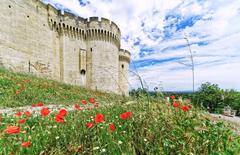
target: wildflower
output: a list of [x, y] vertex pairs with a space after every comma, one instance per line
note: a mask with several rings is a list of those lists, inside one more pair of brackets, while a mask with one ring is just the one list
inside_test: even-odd
[[14, 94], [19, 95], [20, 93], [20, 91], [16, 91], [16, 93]]
[[82, 100], [81, 103], [83, 104], [87, 104], [87, 101], [86, 100]]
[[22, 116], [21, 115], [21, 112], [19, 111], [14, 114], [18, 117]]
[[19, 124], [23, 124], [27, 121], [25, 119], [21, 119], [18, 121]]
[[93, 122], [89, 122], [86, 124], [87, 128], [91, 129], [89, 128], [91, 128], [95, 125], [94, 124]]
[[116, 129], [115, 125], [111, 123], [110, 125], [109, 123], [109, 129], [114, 132]]
[[192, 108], [192, 106], [190, 105], [188, 105], [188, 108]]
[[173, 107], [179, 107], [181, 105], [179, 103], [175, 102], [173, 102]]
[[64, 117], [65, 115], [66, 117], [67, 111], [66, 109], [65, 109], [61, 109], [58, 114], [59, 115]]
[[39, 107], [44, 105], [42, 104], [44, 103], [41, 102], [37, 103], [38, 108]]
[[120, 144], [124, 143], [122, 141], [118, 141], [118, 144], [122, 145]]
[[29, 111], [25, 111], [24, 114], [25, 115], [29, 117], [31, 116], [31, 113]]
[[41, 111], [41, 115], [45, 117], [46, 116], [50, 113], [49, 109], [47, 108], [42, 108]]
[[37, 107], [37, 104], [33, 104], [30, 106], [34, 107]]
[[100, 123], [104, 121], [104, 116], [101, 114], [96, 114], [95, 119], [95, 123]]
[[59, 136], [56, 136], [55, 138], [56, 140], [59, 139]]
[[32, 144], [29, 140], [28, 142], [24, 142], [20, 145], [23, 147], [28, 147]]
[[147, 139], [144, 138], [144, 141], [147, 142]]
[[128, 118], [131, 118], [132, 116], [132, 112], [128, 112], [130, 111], [123, 113], [120, 115], [120, 119], [124, 120]]
[[176, 96], [172, 95], [171, 94], [170, 99], [174, 100], [176, 98], [174, 97]]
[[189, 110], [189, 106], [184, 106], [180, 109], [184, 112], [185, 112]]
[[64, 123], [64, 116], [58, 115], [56, 115], [55, 120], [56, 122], [60, 123]]
[[95, 103], [95, 99], [94, 98], [90, 98], [89, 101], [91, 103]]
[[76, 105], [75, 103], [74, 108], [78, 110], [82, 110], [80, 106], [77, 104]]
[[19, 127], [17, 126], [8, 126], [5, 131], [7, 134], [15, 134], [20, 132], [21, 131]]
[[106, 149], [102, 148], [104, 149], [101, 149], [101, 152], [106, 152]]
[[100, 148], [98, 147], [93, 147], [93, 150], [98, 150]]

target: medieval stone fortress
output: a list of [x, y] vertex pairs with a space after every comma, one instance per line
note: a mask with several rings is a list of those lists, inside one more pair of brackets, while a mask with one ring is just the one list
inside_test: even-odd
[[128, 95], [128, 69], [130, 61], [130, 54], [127, 50], [121, 49], [120, 41], [121, 35], [120, 29], [115, 23], [104, 18], [92, 17], [87, 19], [76, 16], [70, 13], [55, 9], [50, 5], [46, 5], [39, 0], [0, 0], [0, 66], [14, 71], [21, 72], [30, 73], [38, 76], [52, 79], [70, 84], [77, 85], [92, 89]]

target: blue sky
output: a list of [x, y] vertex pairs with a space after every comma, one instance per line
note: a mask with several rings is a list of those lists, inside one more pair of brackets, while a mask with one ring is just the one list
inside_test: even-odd
[[[227, 89], [232, 89], [240, 90], [240, 0], [220, 0], [216, 1], [200, 0], [110, 0], [42, 0], [46, 3], [50, 3], [56, 7], [68, 11], [85, 18], [92, 16], [105, 17], [115, 22], [120, 28], [122, 33], [121, 46], [131, 52], [132, 56], [132, 62], [130, 66], [130, 70], [139, 74], [143, 78], [145, 86], [151, 90], [155, 87], [162, 87], [163, 90], [170, 91], [176, 91], [181, 90], [186, 91], [192, 89], [190, 58], [187, 43], [184, 37], [188, 38], [194, 56], [195, 68], [195, 87], [199, 87], [204, 82], [218, 83], [220, 87]], [[137, 76], [131, 72], [129, 74], [130, 89], [140, 87], [140, 83]]]

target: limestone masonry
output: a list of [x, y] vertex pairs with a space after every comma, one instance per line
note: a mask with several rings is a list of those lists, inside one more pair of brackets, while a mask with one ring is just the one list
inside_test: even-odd
[[130, 53], [120, 48], [120, 42], [121, 34], [120, 30], [116, 24], [104, 18], [92, 17], [88, 19], [82, 18], [69, 13], [57, 10], [50, 5], [46, 5], [39, 0], [0, 0], [0, 66], [14, 71], [30, 73], [42, 77], [44, 77], [67, 83], [86, 87], [88, 88], [128, 95], [128, 69], [130, 61]]

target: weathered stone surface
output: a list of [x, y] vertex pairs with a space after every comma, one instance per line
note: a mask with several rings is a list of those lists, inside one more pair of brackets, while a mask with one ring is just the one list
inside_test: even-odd
[[120, 30], [116, 24], [105, 18], [91, 17], [88, 19], [76, 16], [70, 13], [60, 11], [49, 5], [45, 5], [39, 0], [0, 0], [0, 66], [14, 71], [30, 73], [38, 76], [45, 77], [71, 84], [78, 85], [94, 89], [128, 95], [128, 67], [130, 60], [130, 53], [125, 50], [120, 50], [120, 42], [121, 34]]

